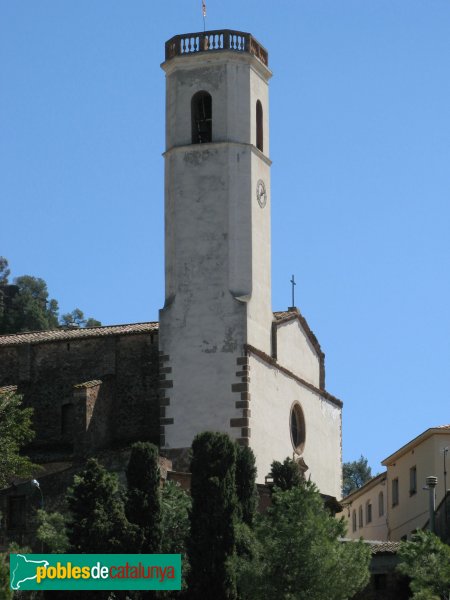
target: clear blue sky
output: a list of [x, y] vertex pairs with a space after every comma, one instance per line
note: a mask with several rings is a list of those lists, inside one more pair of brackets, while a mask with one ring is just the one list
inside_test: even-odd
[[[277, 311], [290, 305], [290, 276], [294, 272], [298, 281], [297, 303], [326, 352], [327, 389], [344, 400], [344, 460], [351, 460], [364, 453], [376, 472], [382, 459], [428, 427], [449, 422], [450, 334], [449, 232], [450, 154], [450, 0], [208, 0], [207, 28], [230, 28], [251, 32], [269, 49], [271, 70], [271, 109], [273, 305]], [[164, 57], [164, 42], [174, 34], [202, 30], [201, 0], [0, 0], [0, 254], [8, 258], [14, 275], [30, 274], [44, 278], [64, 313], [77, 306], [106, 324], [156, 320], [163, 301], [163, 205], [164, 75], [159, 66]]]

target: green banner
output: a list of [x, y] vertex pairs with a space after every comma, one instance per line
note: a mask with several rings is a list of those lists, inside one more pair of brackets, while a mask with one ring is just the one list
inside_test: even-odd
[[181, 554], [10, 554], [10, 585], [13, 590], [176, 590], [181, 590]]

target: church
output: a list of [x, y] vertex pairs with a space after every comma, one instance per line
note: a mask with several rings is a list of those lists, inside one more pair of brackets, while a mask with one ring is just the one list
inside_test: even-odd
[[224, 30], [174, 36], [165, 44], [166, 110], [165, 173], [165, 302], [157, 322], [89, 328], [71, 328], [0, 336], [0, 392], [16, 391], [24, 396], [24, 406], [33, 406], [36, 437], [28, 450], [32, 459], [45, 465], [46, 473], [70, 472], [90, 455], [105, 456], [138, 440], [149, 440], [159, 445], [161, 454], [174, 471], [185, 472], [189, 470], [189, 449], [195, 435], [206, 430], [226, 432], [240, 444], [248, 446], [255, 452], [259, 483], [265, 483], [272, 461], [293, 457], [306, 477], [314, 481], [323, 495], [341, 497], [342, 429], [342, 402], [325, 390], [325, 357], [315, 336], [297, 307], [273, 313], [271, 299], [271, 207], [269, 125], [269, 83], [271, 76], [268, 52], [250, 33]]

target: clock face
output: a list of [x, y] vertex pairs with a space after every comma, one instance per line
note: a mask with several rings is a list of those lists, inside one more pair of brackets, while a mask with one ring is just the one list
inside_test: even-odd
[[263, 180], [259, 179], [257, 183], [256, 190], [256, 194], [257, 200], [261, 208], [265, 208], [267, 201], [267, 193], [265, 184]]

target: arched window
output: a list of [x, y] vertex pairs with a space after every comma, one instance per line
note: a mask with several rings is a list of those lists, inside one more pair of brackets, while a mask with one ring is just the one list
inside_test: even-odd
[[352, 513], [352, 531], [355, 532], [356, 532], [357, 528], [357, 519], [356, 510], [354, 509]]
[[256, 103], [256, 145], [259, 150], [263, 153], [263, 111], [261, 102], [258, 100]]
[[360, 528], [363, 527], [363, 507], [361, 506], [359, 506], [359, 526]]
[[368, 524], [372, 522], [372, 505], [370, 499], [366, 504], [366, 524]]
[[191, 104], [192, 136], [192, 144], [208, 143], [212, 141], [212, 97], [207, 91], [199, 91], [192, 97]]
[[380, 517], [384, 515], [384, 495], [382, 491], [380, 491], [378, 497], [378, 513]]
[[293, 446], [295, 451], [299, 454], [303, 451], [305, 440], [305, 421], [302, 409], [299, 403], [295, 402], [291, 409], [290, 422], [291, 438]]

